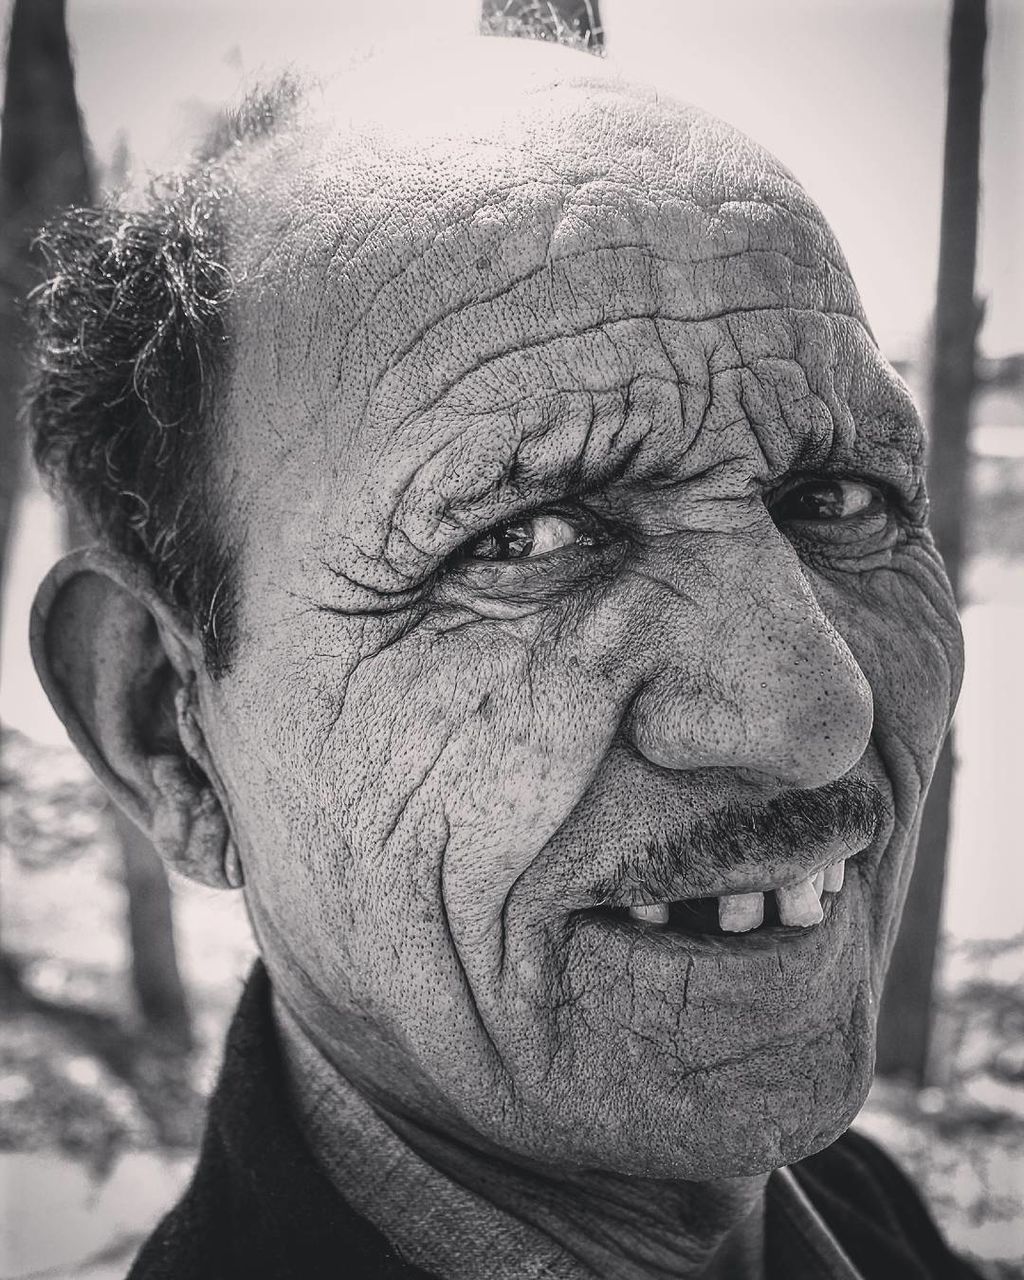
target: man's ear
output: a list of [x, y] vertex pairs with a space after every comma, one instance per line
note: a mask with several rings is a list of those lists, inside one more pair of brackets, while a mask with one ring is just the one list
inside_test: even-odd
[[192, 879], [211, 886], [239, 887], [241, 874], [222, 800], [224, 795], [203, 737], [193, 690], [203, 657], [189, 631], [158, 596], [144, 572], [117, 557], [91, 547], [61, 559], [40, 586], [32, 611], [31, 648], [39, 678], [70, 736], [115, 801], [150, 839], [168, 864]]

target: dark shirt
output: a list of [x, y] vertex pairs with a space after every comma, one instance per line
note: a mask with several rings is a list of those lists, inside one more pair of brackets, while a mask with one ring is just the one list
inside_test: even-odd
[[[229, 1031], [222, 1070], [210, 1104], [206, 1129], [194, 1177], [178, 1205], [164, 1218], [137, 1257], [127, 1280], [425, 1280], [428, 1274], [402, 1260], [383, 1235], [339, 1196], [305, 1143], [290, 1110], [288, 1087], [271, 1011], [270, 984], [264, 967], [258, 963], [250, 976]], [[977, 1273], [949, 1251], [915, 1190], [895, 1164], [873, 1142], [851, 1131], [819, 1154], [789, 1166], [799, 1186], [865, 1280], [978, 1280]], [[791, 1280], [820, 1273], [776, 1186], [769, 1179], [766, 1209], [766, 1255], [769, 1280]]]

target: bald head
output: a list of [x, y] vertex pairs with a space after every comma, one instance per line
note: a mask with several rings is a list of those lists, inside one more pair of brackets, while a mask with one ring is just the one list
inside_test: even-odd
[[[248, 434], [261, 431], [259, 407], [278, 401], [290, 414], [324, 419], [339, 451], [362, 433], [419, 420], [424, 431], [449, 411], [482, 412], [481, 396], [494, 395], [487, 412], [545, 414], [546, 398], [620, 386], [626, 374], [614, 343], [640, 335], [650, 386], [680, 369], [685, 393], [698, 406], [706, 390], [702, 333], [728, 364], [735, 337], [752, 359], [777, 349], [779, 329], [793, 316], [841, 317], [867, 338], [860, 301], [829, 227], [797, 182], [760, 146], [707, 113], [616, 78], [602, 62], [577, 52], [521, 41], [478, 40], [438, 58], [373, 58], [324, 88], [311, 90], [288, 122], [232, 161], [233, 193], [224, 203], [228, 255], [238, 279], [231, 319], [233, 376], [224, 390], [225, 421]], [[546, 361], [575, 345], [588, 347], [584, 359], [597, 384], [562, 385]], [[679, 440], [683, 448], [699, 418], [689, 416]], [[385, 561], [376, 560], [371, 574], [389, 576]], [[688, 338], [674, 353], [671, 332]], [[790, 328], [787, 351], [802, 341]]]
[[[634, 244], [643, 221], [657, 222], [660, 237], [675, 258], [691, 260], [696, 274], [688, 303], [695, 317], [704, 307], [754, 306], [785, 280], [795, 306], [823, 306], [859, 315], [859, 304], [840, 250], [818, 209], [779, 162], [744, 134], [698, 109], [618, 78], [605, 62], [580, 52], [529, 41], [480, 39], [424, 56], [420, 49], [405, 57], [375, 56], [309, 93], [290, 118], [263, 146], [246, 149], [232, 164], [243, 195], [230, 214], [243, 254], [262, 262], [266, 243], [303, 216], [321, 217], [340, 260], [364, 246], [370, 225], [400, 254], [403, 235], [410, 243], [454, 222], [467, 222], [467, 248], [478, 262], [500, 237], [511, 270], [518, 246], [506, 236], [512, 218], [528, 242], [547, 232], [549, 258]], [[528, 243], [522, 252], [531, 260], [536, 245]]]

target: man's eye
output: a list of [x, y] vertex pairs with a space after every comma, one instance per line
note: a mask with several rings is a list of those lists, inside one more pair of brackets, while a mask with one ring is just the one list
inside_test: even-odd
[[459, 551], [459, 559], [463, 561], [487, 561], [498, 562], [534, 559], [572, 545], [593, 546], [595, 539], [579, 520], [575, 521], [553, 514], [540, 514], [493, 527]]
[[843, 479], [803, 481], [790, 487], [770, 503], [772, 516], [776, 523], [836, 521], [847, 520], [872, 513], [884, 506], [884, 499], [876, 488], [865, 482]]

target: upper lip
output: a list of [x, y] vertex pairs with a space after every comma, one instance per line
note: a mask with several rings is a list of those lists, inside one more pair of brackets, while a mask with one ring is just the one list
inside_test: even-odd
[[793, 849], [784, 864], [758, 866], [758, 852], [753, 848], [749, 864], [725, 868], [688, 863], [685, 846], [679, 849], [677, 866], [670, 868], [646, 864], [636, 858], [622, 868], [611, 881], [595, 888], [593, 905], [616, 908], [753, 892], [767, 892], [797, 884], [836, 862], [850, 858], [861, 852], [871, 843], [877, 829], [877, 822], [871, 829], [853, 833], [833, 833], [819, 842]]

